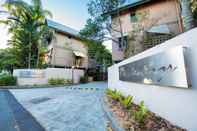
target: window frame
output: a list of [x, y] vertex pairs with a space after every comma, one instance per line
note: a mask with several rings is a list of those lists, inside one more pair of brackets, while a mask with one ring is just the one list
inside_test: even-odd
[[134, 11], [130, 12], [130, 22], [137, 23], [138, 22], [138, 18], [136, 12], [137, 11]]

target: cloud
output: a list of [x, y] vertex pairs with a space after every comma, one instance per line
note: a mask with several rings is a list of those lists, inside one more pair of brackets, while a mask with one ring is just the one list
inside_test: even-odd
[[9, 37], [8, 33], [7, 32], [7, 28], [5, 26], [1, 25], [0, 26], [0, 33], [1, 31], [0, 40], [0, 48], [6, 48], [7, 46], [7, 41]]

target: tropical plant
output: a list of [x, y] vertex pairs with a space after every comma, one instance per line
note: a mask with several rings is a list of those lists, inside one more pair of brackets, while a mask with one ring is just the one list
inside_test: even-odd
[[12, 73], [14, 68], [19, 67], [20, 67], [20, 64], [19, 59], [16, 54], [18, 52], [12, 48], [8, 48], [6, 49], [1, 49], [0, 52], [0, 72], [3, 71], [7, 71], [11, 73]]
[[149, 112], [147, 108], [145, 107], [144, 102], [145, 101], [141, 101], [139, 106], [139, 110], [136, 112], [134, 112], [134, 118], [138, 123], [143, 124], [144, 122], [144, 121], [148, 115]]
[[88, 81], [88, 77], [87, 76], [83, 76], [81, 77], [80, 78], [80, 83], [87, 83]]
[[108, 88], [106, 91], [107, 96], [116, 101], [119, 101], [124, 97], [121, 92], [116, 90], [112, 90]]
[[66, 79], [65, 82], [65, 84], [72, 84], [72, 80], [70, 79]]
[[124, 97], [123, 96], [120, 100], [120, 102], [122, 106], [126, 109], [131, 109], [133, 102], [133, 96], [129, 96], [131, 95]]
[[109, 88], [107, 88], [106, 91], [107, 96], [111, 96], [114, 92], [114, 90], [112, 90]]
[[41, 0], [32, 0], [31, 5], [30, 5], [25, 2], [21, 0], [13, 0], [15, 1], [10, 1], [6, 2], [3, 6], [8, 10], [9, 16], [6, 20], [1, 20], [0, 22], [5, 24], [8, 25], [9, 30], [8, 30], [11, 35], [11, 39], [8, 42], [11, 48], [15, 48], [17, 50], [19, 58], [22, 59], [19, 61], [23, 68], [29, 67], [27, 68], [34, 68], [39, 67], [39, 64], [42, 63], [43, 58], [42, 60], [40, 57], [43, 53], [49, 38], [53, 36], [53, 33], [51, 29], [47, 26], [46, 21], [46, 16], [51, 16], [51, 13], [48, 11], [43, 9], [41, 4]]
[[62, 85], [66, 84], [66, 80], [65, 79], [57, 78], [50, 78], [48, 81], [49, 84], [52, 85]]
[[4, 75], [0, 75], [0, 86], [15, 86], [17, 82], [17, 78], [9, 74], [2, 74]]

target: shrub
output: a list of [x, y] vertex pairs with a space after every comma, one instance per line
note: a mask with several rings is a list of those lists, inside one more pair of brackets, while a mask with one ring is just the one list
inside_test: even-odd
[[120, 92], [116, 90], [112, 90], [108, 88], [106, 91], [106, 94], [111, 98], [114, 100], [119, 101], [124, 97], [121, 92]]
[[133, 96], [130, 96], [130, 95], [126, 97], [122, 97], [120, 100], [121, 105], [126, 109], [130, 109], [132, 107], [133, 101]]
[[139, 110], [136, 112], [134, 112], [134, 118], [138, 123], [143, 124], [144, 122], [144, 121], [148, 115], [148, 110], [144, 105], [144, 101], [141, 101], [139, 106]]
[[66, 81], [65, 79], [65, 84], [72, 84], [73, 83], [72, 80], [68, 79]]
[[65, 79], [57, 79], [56, 82], [57, 84], [61, 85], [65, 84]]
[[0, 86], [15, 86], [17, 82], [17, 78], [9, 74], [4, 74], [0, 76]]
[[81, 77], [80, 78], [80, 83], [87, 83], [88, 81], [88, 77], [84, 76], [83, 76]]
[[51, 85], [64, 85], [66, 83], [65, 80], [65, 79], [56, 78], [52, 78], [48, 80], [48, 83]]

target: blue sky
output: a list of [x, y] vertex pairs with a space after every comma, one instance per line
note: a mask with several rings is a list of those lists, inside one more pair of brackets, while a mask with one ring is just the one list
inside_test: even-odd
[[56, 21], [71, 27], [78, 30], [82, 29], [86, 22], [86, 20], [89, 16], [87, 10], [87, 6], [88, 0], [42, 0], [44, 8], [45, 7], [52, 12], [53, 16], [53, 19]]
[[[82, 29], [85, 24], [87, 19], [89, 16], [87, 10], [87, 6], [88, 0], [42, 0], [43, 6], [45, 8], [51, 11], [53, 15], [53, 20], [78, 30]], [[8, 35], [6, 31], [6, 27], [1, 25], [0, 26], [0, 30], [1, 34], [0, 39], [0, 48], [5, 48], [6, 42], [8, 38]], [[1, 4], [6, 0], [0, 0], [0, 4]], [[29, 3], [32, 0], [24, 0]], [[0, 11], [2, 8], [3, 7], [0, 7]]]
[[[86, 22], [86, 21], [89, 17], [89, 15], [87, 9], [87, 4], [89, 0], [42, 0], [43, 8], [44, 8], [50, 11], [53, 15], [52, 19], [55, 21], [68, 26], [77, 30], [79, 30], [83, 28]], [[7, 40], [9, 37], [7, 33], [6, 28], [5, 26], [0, 25], [0, 33], [1, 31], [0, 40], [0, 48], [4, 48], [8, 47], [6, 45]], [[103, 44], [110, 50], [111, 50], [111, 41], [108, 41]], [[6, 0], [0, 0], [0, 5], [5, 1]], [[29, 3], [32, 1], [30, 0], [23, 0]], [[0, 6], [0, 10], [2, 10], [2, 7]], [[1, 15], [0, 17], [1, 19]]]

